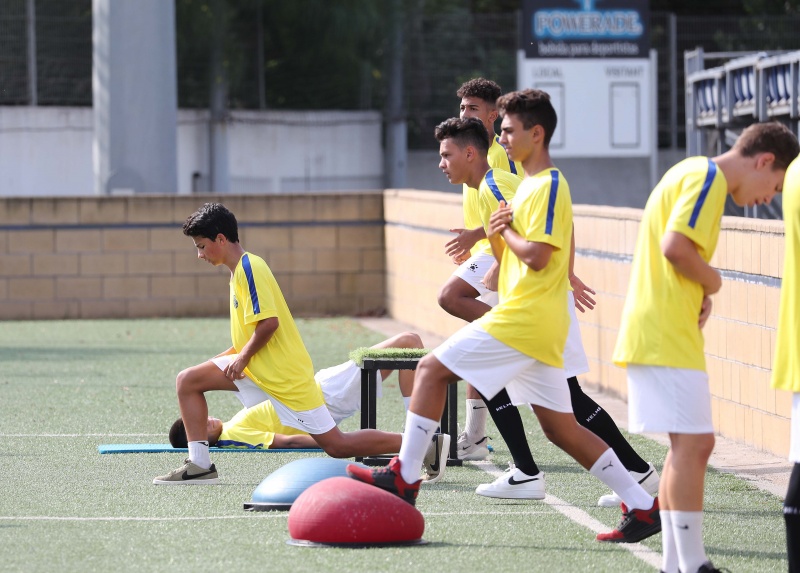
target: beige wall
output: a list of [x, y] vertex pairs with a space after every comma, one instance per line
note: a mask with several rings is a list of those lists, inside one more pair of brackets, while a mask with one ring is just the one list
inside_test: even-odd
[[[715, 426], [721, 434], [782, 456], [788, 454], [791, 394], [770, 389], [769, 384], [779, 299], [779, 281], [783, 265], [783, 222], [725, 217], [713, 265], [724, 273], [723, 289], [714, 298], [714, 313], [704, 330]], [[393, 317], [444, 336], [451, 334], [464, 323], [447, 315], [436, 304], [437, 291], [454, 269], [444, 254], [444, 246], [450, 235], [448, 229], [461, 226], [462, 217], [460, 197], [455, 194], [387, 189], [385, 196], [387, 267], [387, 308]], [[641, 212], [633, 209], [575, 205], [576, 253], [575, 273], [597, 291], [598, 308], [580, 316], [582, 335], [591, 370], [582, 380], [624, 398], [627, 393], [624, 371], [612, 365], [610, 360], [618, 329]]]
[[181, 226], [186, 217], [206, 201], [222, 201], [239, 219], [241, 242], [246, 249], [267, 259], [295, 314], [355, 314], [379, 312], [385, 307], [384, 272], [383, 198], [380, 192], [331, 195], [273, 196], [157, 196], [0, 199], [0, 319], [74, 318], [226, 315], [228, 311], [227, 269], [215, 269], [197, 258], [190, 239], [182, 235]]
[[[192, 243], [179, 231], [184, 218], [205, 201], [222, 200], [238, 217], [243, 246], [268, 260], [295, 315], [380, 313], [385, 307], [393, 318], [445, 336], [457, 330], [463, 322], [446, 314], [437, 304], [437, 292], [455, 268], [444, 254], [444, 245], [453, 235], [448, 231], [463, 224], [460, 194], [390, 189], [382, 193], [363, 193], [286, 196], [158, 196], [0, 199], [0, 319], [76, 318], [226, 315], [228, 310], [227, 270], [213, 268], [196, 258]], [[783, 258], [783, 222], [725, 218], [713, 264], [725, 274], [722, 291], [714, 297], [714, 314], [704, 329], [715, 426], [723, 435], [781, 455], [788, 452], [791, 395], [769, 389]], [[577, 247], [576, 272], [598, 292], [598, 308], [580, 317], [585, 346], [592, 370], [582, 380], [625, 398], [625, 372], [610, 364], [641, 210], [577, 205], [574, 209]]]

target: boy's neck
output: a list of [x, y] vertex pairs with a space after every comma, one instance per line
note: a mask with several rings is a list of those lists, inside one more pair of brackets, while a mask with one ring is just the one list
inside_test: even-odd
[[487, 172], [491, 169], [487, 159], [484, 158], [483, 161], [477, 160], [471, 170], [468, 178], [465, 183], [471, 188], [478, 189]]
[[224, 259], [225, 266], [229, 268], [231, 275], [233, 275], [238, 264], [245, 252], [244, 248], [242, 247], [240, 243], [229, 243], [226, 244], [226, 253]]
[[526, 177], [531, 177], [544, 170], [553, 168], [554, 166], [550, 157], [548, 149], [544, 148], [535, 151], [522, 163], [523, 169]]

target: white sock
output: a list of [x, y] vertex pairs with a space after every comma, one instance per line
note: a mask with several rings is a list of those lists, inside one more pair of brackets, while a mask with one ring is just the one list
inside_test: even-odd
[[662, 548], [663, 556], [661, 569], [663, 573], [679, 573], [679, 562], [677, 548], [674, 534], [672, 530], [672, 511], [660, 510], [660, 516], [662, 527]]
[[409, 395], [408, 397], [404, 396], [403, 399], [405, 410], [407, 412], [409, 411], [410, 401], [411, 401], [411, 397]]
[[619, 460], [613, 449], [608, 448], [597, 460], [591, 468], [590, 473], [599, 479], [616, 493], [629, 509], [651, 509], [655, 499], [647, 493], [632, 477]]
[[211, 463], [209, 453], [209, 445], [207, 441], [192, 441], [188, 443], [188, 448], [189, 458], [191, 462], [200, 467], [206, 469], [210, 469]]
[[486, 434], [486, 427], [488, 412], [488, 408], [482, 399], [466, 399], [466, 421], [465, 432], [469, 440], [474, 443], [482, 439]]
[[703, 511], [676, 511], [672, 510], [671, 515], [672, 529], [678, 554], [680, 571], [695, 572], [708, 560], [704, 549], [702, 528], [703, 522]]
[[412, 484], [418, 481], [426, 451], [439, 423], [438, 421], [429, 419], [408, 411], [405, 426], [399, 457], [401, 464], [401, 476], [406, 483]]

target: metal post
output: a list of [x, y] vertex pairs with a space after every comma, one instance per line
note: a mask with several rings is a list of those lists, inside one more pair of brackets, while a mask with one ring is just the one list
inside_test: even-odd
[[678, 145], [678, 113], [677, 109], [678, 101], [677, 78], [677, 17], [674, 13], [670, 13], [668, 21], [669, 33], [669, 41], [670, 91], [670, 146], [672, 150], [677, 149]]
[[37, 69], [36, 30], [36, 15], [35, 0], [27, 0], [27, 65], [29, 105], [34, 106], [38, 106]]
[[264, 78], [264, 40], [263, 17], [263, 4], [262, 0], [258, 0], [257, 7], [257, 70], [258, 74], [257, 78], [258, 82], [259, 105], [259, 109], [266, 109], [265, 79]]
[[220, 0], [215, 0], [212, 6], [214, 20], [212, 32], [211, 47], [209, 140], [209, 191], [216, 193], [225, 193], [229, 190], [226, 102], [227, 94], [227, 79], [223, 65], [223, 46], [225, 30], [224, 2]]
[[387, 129], [386, 138], [386, 149], [387, 183], [389, 188], [402, 188], [406, 186], [407, 150], [407, 129], [403, 101], [403, 51], [404, 47], [403, 32], [404, 21], [402, 3], [398, 0], [392, 0], [391, 8], [392, 14], [392, 37], [390, 61], [389, 87], [386, 124]]
[[658, 181], [658, 138], [658, 94], [657, 90], [658, 84], [658, 54], [655, 49], [651, 49], [649, 53], [650, 57], [650, 79], [651, 91], [650, 104], [651, 140], [650, 163], [650, 188], [654, 189]]

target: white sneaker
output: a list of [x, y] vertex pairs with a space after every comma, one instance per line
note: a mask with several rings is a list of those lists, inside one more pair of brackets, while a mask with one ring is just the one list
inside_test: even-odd
[[[660, 481], [660, 477], [657, 471], [652, 464], [648, 464], [649, 466], [648, 470], [641, 473], [633, 471], [629, 472], [633, 479], [639, 483], [647, 493], [657, 497]], [[600, 496], [597, 504], [601, 507], [618, 507], [623, 500], [615, 493]]]
[[423, 477], [424, 483], [434, 483], [440, 480], [444, 473], [447, 463], [451, 440], [450, 434], [437, 433], [433, 436], [423, 461], [423, 465], [425, 473]]
[[480, 441], [473, 442], [468, 439], [466, 433], [462, 432], [458, 437], [457, 446], [457, 458], [464, 461], [475, 461], [484, 460], [488, 457], [490, 452], [488, 448], [488, 437], [484, 436]]
[[508, 469], [492, 483], [479, 485], [476, 490], [476, 494], [491, 498], [514, 499], [545, 499], [545, 474], [541, 471], [534, 476], [530, 476], [517, 469], [511, 462]]

